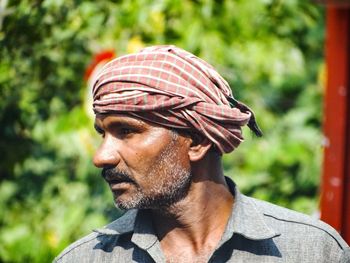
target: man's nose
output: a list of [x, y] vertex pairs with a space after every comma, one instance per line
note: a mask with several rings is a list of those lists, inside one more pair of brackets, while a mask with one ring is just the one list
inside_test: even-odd
[[96, 167], [101, 168], [112, 166], [114, 167], [117, 166], [120, 160], [120, 156], [118, 152], [117, 144], [113, 139], [108, 136], [106, 137], [105, 137], [102, 143], [98, 149], [97, 150], [93, 158], [93, 162]]

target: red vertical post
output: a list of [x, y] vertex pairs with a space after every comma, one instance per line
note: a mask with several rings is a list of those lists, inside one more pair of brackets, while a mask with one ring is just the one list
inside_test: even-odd
[[327, 10], [326, 45], [327, 83], [324, 105], [324, 126], [325, 144], [321, 198], [321, 219], [331, 225], [338, 230], [345, 240], [350, 244], [350, 137], [350, 8], [345, 6], [334, 6], [328, 5]]

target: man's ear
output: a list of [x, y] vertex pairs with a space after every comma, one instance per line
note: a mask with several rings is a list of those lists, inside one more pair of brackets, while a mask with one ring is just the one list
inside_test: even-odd
[[212, 146], [212, 145], [211, 141], [207, 138], [203, 136], [195, 136], [197, 137], [192, 137], [192, 142], [189, 148], [188, 154], [191, 162], [195, 162], [200, 160], [203, 159], [203, 158]]

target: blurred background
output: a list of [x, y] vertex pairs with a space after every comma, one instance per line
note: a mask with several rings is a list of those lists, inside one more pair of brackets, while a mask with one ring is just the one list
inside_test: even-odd
[[0, 0], [0, 7], [0, 238], [0, 262], [50, 262], [68, 244], [119, 216], [121, 212], [114, 208], [111, 194], [91, 160], [100, 139], [93, 129], [89, 80], [97, 66], [112, 57], [136, 51], [147, 45], [160, 44], [174, 44], [195, 54], [214, 65], [231, 85], [235, 97], [251, 106], [264, 133], [264, 137], [258, 140], [248, 130], [244, 131], [246, 140], [237, 150], [223, 158], [225, 173], [234, 179], [243, 193], [316, 216], [318, 212], [320, 173], [322, 155], [321, 138], [321, 122], [324, 79], [324, 7], [307, 0], [184, 0], [94, 1], [72, 0]]

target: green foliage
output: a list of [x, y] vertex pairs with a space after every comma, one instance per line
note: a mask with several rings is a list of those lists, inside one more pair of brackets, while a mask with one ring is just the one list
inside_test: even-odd
[[225, 173], [233, 178], [244, 193], [312, 214], [316, 210], [321, 158], [320, 133], [324, 23], [323, 13], [320, 7], [307, 1], [284, 0], [208, 0], [198, 1], [182, 0], [136, 1], [10, 0], [0, 18], [3, 22], [0, 31], [0, 119], [2, 128], [0, 132], [0, 174], [0, 262], [49, 262], [66, 246], [95, 227], [100, 227], [120, 213], [113, 208], [111, 195], [99, 176], [100, 171], [92, 166], [91, 157], [99, 142], [92, 129], [92, 120], [85, 110], [87, 86], [83, 78], [85, 69], [93, 53], [106, 49], [115, 49], [118, 55], [135, 51], [146, 45], [157, 44], [175, 44], [203, 58], [215, 66], [231, 84], [236, 97], [245, 102], [254, 109], [265, 136], [258, 140], [245, 131], [246, 140], [237, 150], [223, 158]]

